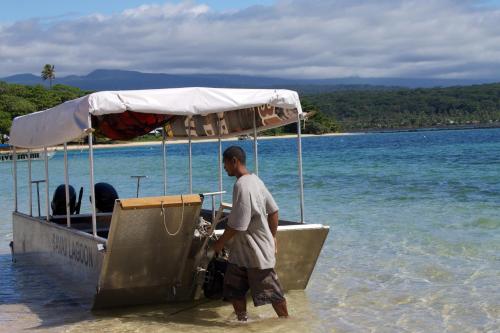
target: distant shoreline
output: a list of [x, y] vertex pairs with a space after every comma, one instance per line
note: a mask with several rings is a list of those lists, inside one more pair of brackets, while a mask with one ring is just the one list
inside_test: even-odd
[[[390, 133], [413, 132], [439, 131], [454, 130], [467, 130], [500, 128], [500, 123], [495, 123], [491, 125], [474, 125], [452, 126], [431, 127], [425, 128], [411, 128], [389, 129], [369, 129], [357, 131], [320, 134], [302, 134], [302, 138], [315, 137], [347, 136], [354, 135], [359, 135], [375, 133]], [[103, 144], [94, 144], [93, 148], [96, 149], [122, 148], [131, 147], [152, 146], [161, 145], [162, 141], [144, 141], [142, 142], [107, 143]], [[264, 136], [258, 137], [258, 141], [266, 140], [285, 139], [296, 138], [297, 134], [285, 134], [287, 135], [269, 136]], [[88, 149], [88, 145], [68, 145], [68, 150], [84, 150]], [[193, 144], [211, 142], [217, 142], [219, 139], [199, 139], [191, 141]], [[168, 140], [166, 145], [179, 144], [187, 144], [189, 140]], [[241, 140], [236, 137], [234, 138], [230, 138], [222, 139], [223, 142], [239, 141], [254, 140], [252, 138]], [[59, 146], [55, 148], [58, 151], [62, 151], [63, 147]]]
[[[160, 141], [146, 141], [142, 142], [113, 143], [99, 144], [94, 144], [92, 149], [98, 149], [121, 148], [130, 147], [153, 146], [160, 145], [163, 143]], [[356, 133], [352, 133], [330, 133], [315, 135], [317, 134], [303, 134], [302, 137], [322, 137], [335, 136], [358, 135], [363, 134], [362, 132]], [[258, 137], [258, 141], [266, 140], [283, 139], [295, 138], [298, 136], [295, 134], [287, 134], [289, 135], [271, 136], [266, 136]], [[68, 145], [68, 150], [83, 150], [88, 149], [88, 145]], [[193, 144], [200, 143], [213, 142], [217, 142], [219, 139], [200, 139], [191, 141]], [[167, 145], [178, 144], [187, 144], [189, 140], [167, 140]], [[223, 142], [240, 141], [245, 141], [249, 140], [253, 141], [252, 136], [248, 139], [241, 140], [236, 137], [234, 138], [230, 138], [222, 139]], [[55, 148], [58, 151], [62, 151], [63, 147], [59, 146]]]
[[465, 125], [450, 125], [444, 126], [426, 127], [404, 128], [373, 129], [355, 130], [349, 133], [355, 134], [368, 133], [388, 133], [411, 132], [439, 131], [454, 130], [466, 130], [485, 129], [489, 129], [500, 128], [500, 123], [495, 122], [490, 124], [479, 124], [473, 125], [475, 124]]

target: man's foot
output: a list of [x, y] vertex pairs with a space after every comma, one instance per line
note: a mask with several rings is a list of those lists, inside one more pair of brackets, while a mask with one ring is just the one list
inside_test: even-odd
[[247, 299], [244, 298], [240, 299], [235, 299], [231, 301], [235, 312], [239, 321], [244, 322], [246, 322], [248, 319], [246, 308], [246, 300]]
[[238, 321], [245, 322], [248, 320], [247, 312], [238, 312], [240, 313], [236, 313]]
[[277, 303], [273, 303], [272, 305], [277, 315], [281, 318], [288, 318], [288, 312], [287, 307], [286, 300], [282, 300], [284, 301]]

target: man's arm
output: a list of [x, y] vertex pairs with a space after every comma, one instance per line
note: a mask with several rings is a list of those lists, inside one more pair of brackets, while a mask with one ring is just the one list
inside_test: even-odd
[[278, 225], [279, 219], [278, 215], [278, 211], [275, 212], [270, 214], [269, 213], [267, 218], [269, 227], [273, 237], [277, 237], [276, 236]]
[[279, 220], [278, 211], [273, 212], [275, 213], [268, 214], [268, 219], [267, 217], [269, 227], [271, 232], [274, 239], [275, 247], [275, 254], [276, 254], [278, 250], [278, 246], [276, 236]]
[[216, 253], [221, 252], [226, 242], [235, 236], [238, 231], [246, 231], [251, 220], [251, 209], [250, 192], [240, 184], [236, 182], [233, 192], [233, 204], [232, 209], [228, 216], [227, 224], [223, 235], [215, 242], [213, 247]]
[[238, 231], [228, 226], [226, 226], [225, 230], [222, 236], [214, 243], [213, 248], [216, 253], [220, 253], [224, 247], [225, 243], [235, 236]]

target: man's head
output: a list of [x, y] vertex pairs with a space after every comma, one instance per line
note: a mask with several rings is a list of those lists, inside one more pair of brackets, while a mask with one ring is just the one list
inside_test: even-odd
[[224, 168], [229, 176], [234, 176], [239, 177], [243, 174], [247, 173], [246, 166], [246, 155], [244, 151], [241, 147], [237, 146], [230, 146], [225, 150], [223, 154], [223, 158]]

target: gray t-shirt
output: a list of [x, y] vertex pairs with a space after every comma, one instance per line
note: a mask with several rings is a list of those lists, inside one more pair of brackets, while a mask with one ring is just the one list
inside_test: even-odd
[[278, 211], [278, 207], [275, 202], [272, 196], [263, 183], [255, 174], [249, 174], [240, 177], [234, 185], [233, 190], [233, 207], [228, 219], [228, 226], [238, 231], [229, 244], [230, 253], [229, 262], [237, 265], [241, 267], [266, 269], [275, 267], [275, 247], [274, 240], [267, 221], [267, 215]]

